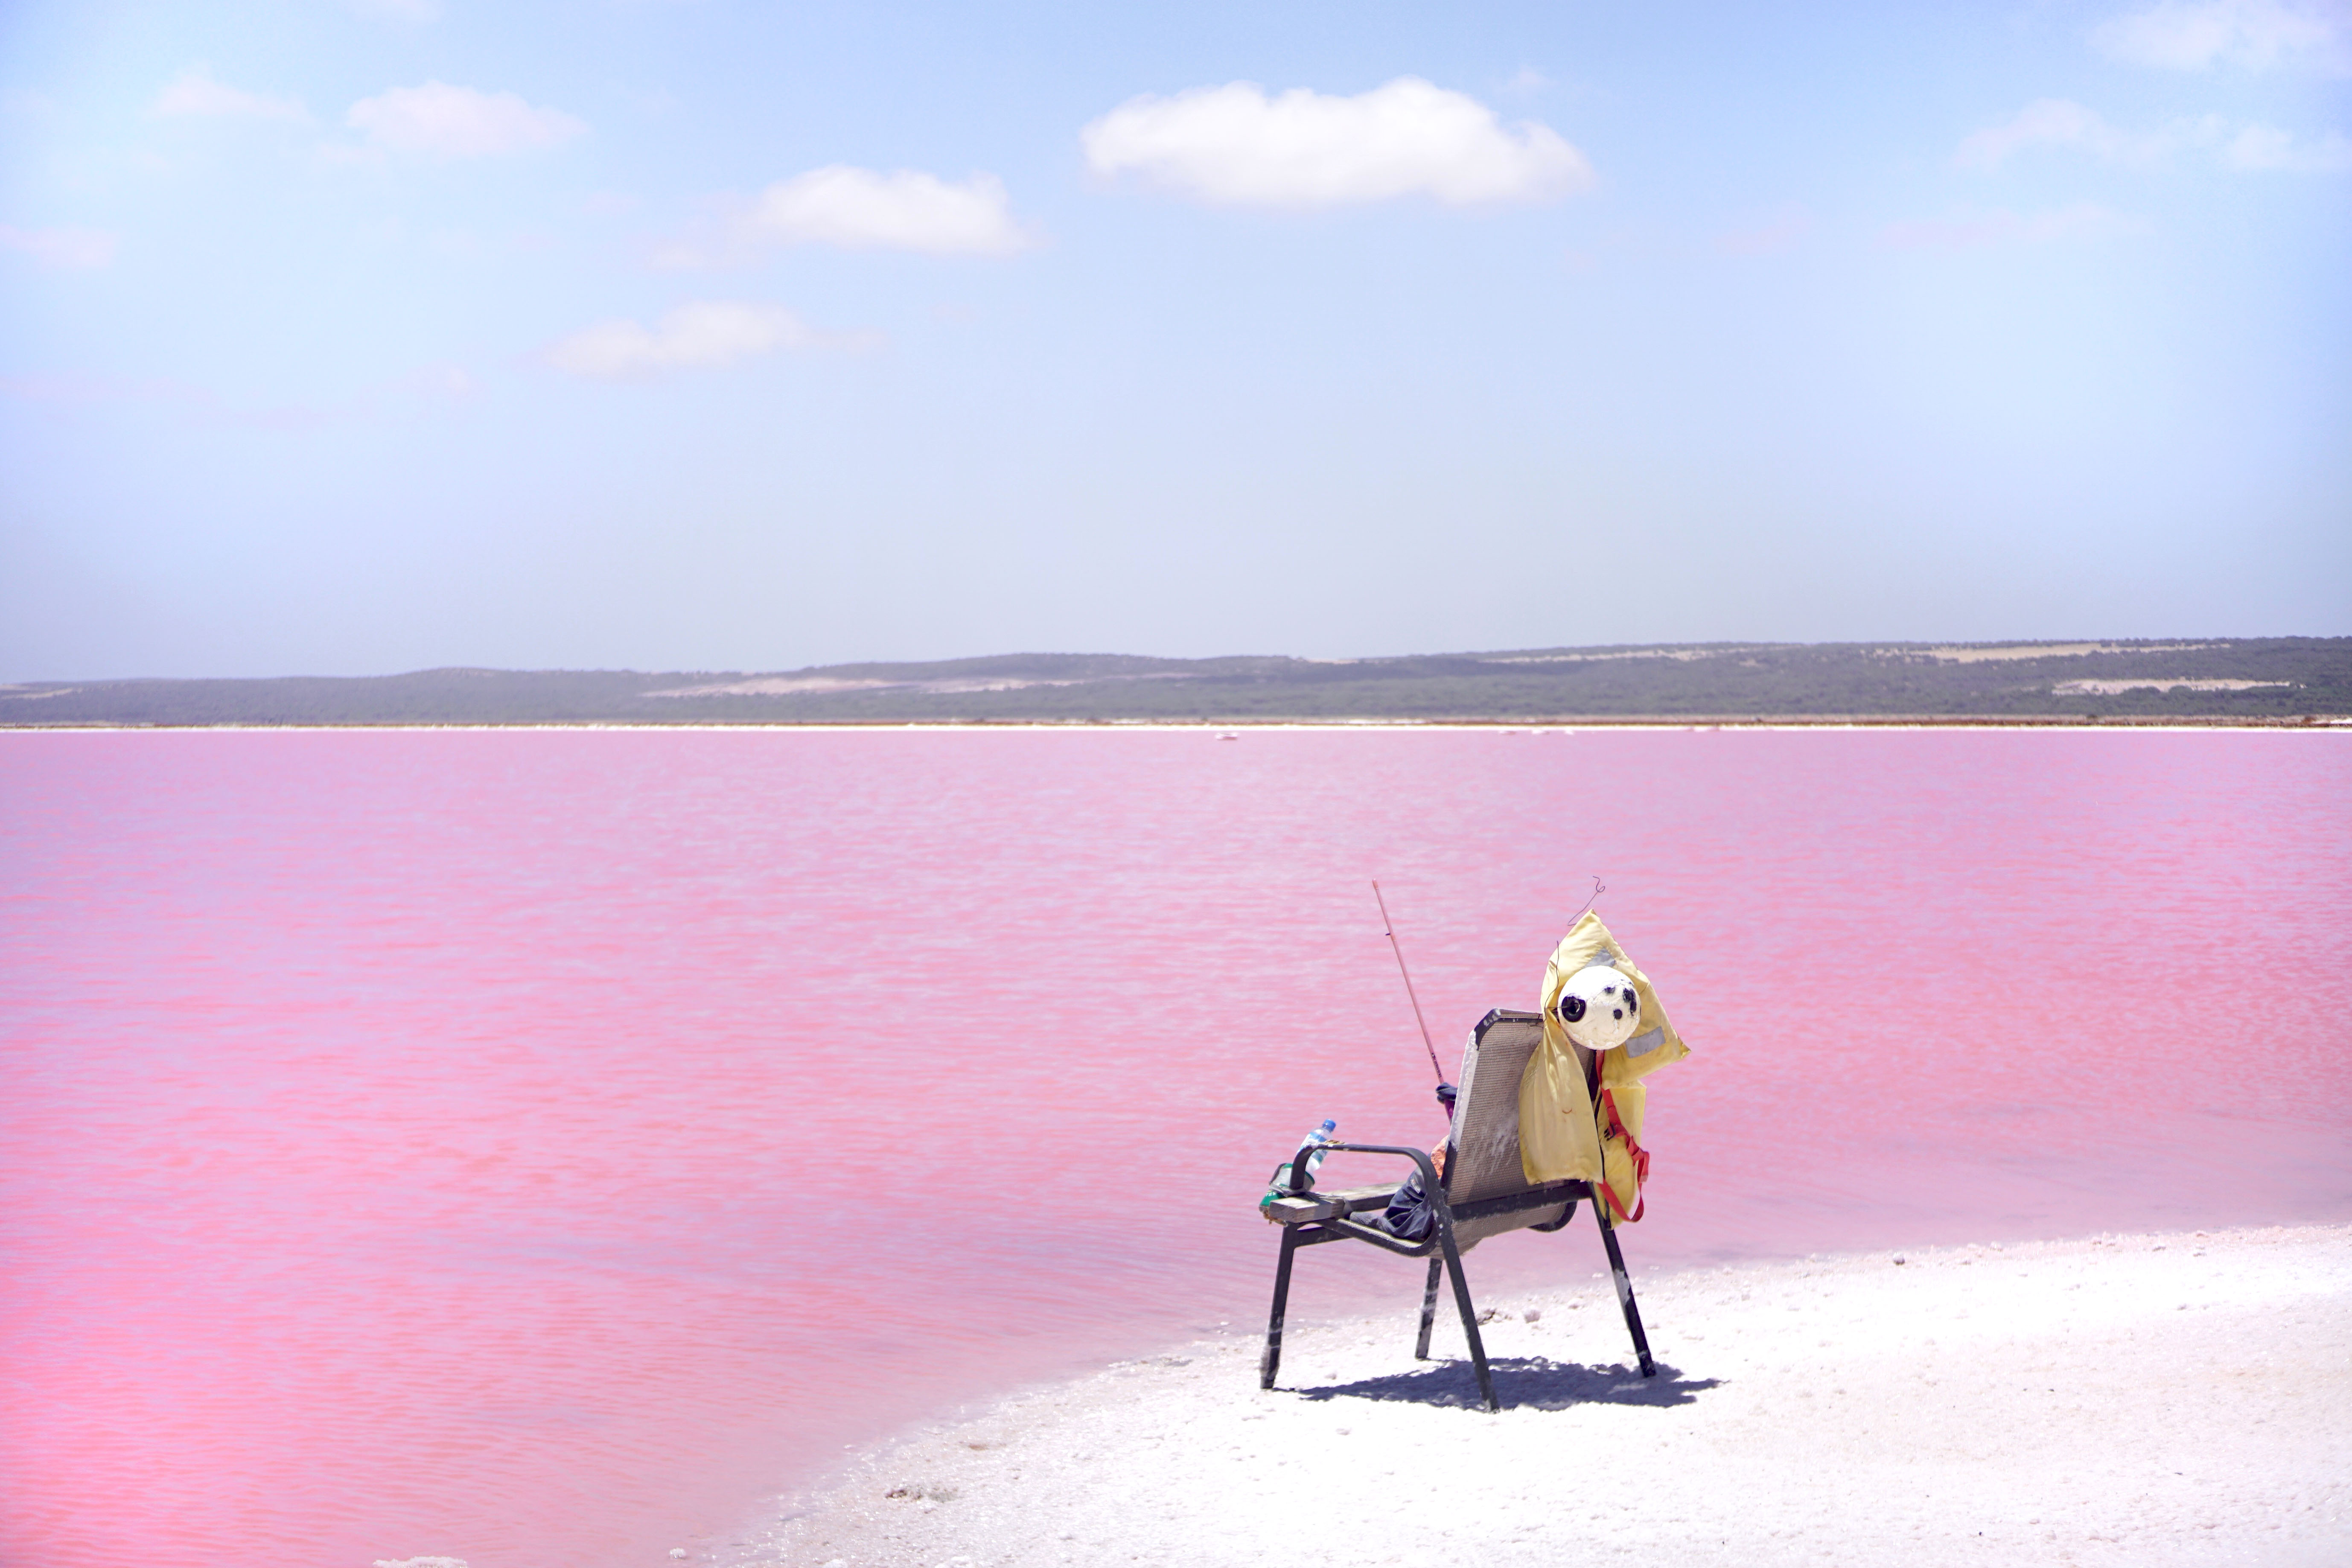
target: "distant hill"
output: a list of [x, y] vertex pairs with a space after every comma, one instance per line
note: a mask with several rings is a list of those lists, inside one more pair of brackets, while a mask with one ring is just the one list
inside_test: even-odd
[[1698, 644], [1558, 648], [1327, 661], [1276, 657], [1171, 659], [1115, 655], [1013, 655], [930, 663], [838, 665], [781, 672], [509, 671], [449, 668], [386, 677], [121, 680], [0, 685], [0, 726], [638, 723], [807, 723], [1148, 721], [1209, 723], [1357, 720], [1445, 721], [1700, 721], [1941, 718], [1998, 721], [2119, 720], [2292, 722], [2352, 715], [2352, 637], [2004, 644]]

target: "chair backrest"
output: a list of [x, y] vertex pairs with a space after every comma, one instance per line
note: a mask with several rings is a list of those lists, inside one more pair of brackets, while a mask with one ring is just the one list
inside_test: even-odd
[[[1472, 1031], [1465, 1045], [1451, 1133], [1445, 1185], [1449, 1201], [1457, 1205], [1528, 1191], [1520, 1152], [1518, 1099], [1521, 1077], [1542, 1039], [1542, 1019], [1539, 1014], [1498, 1009], [1489, 1013]], [[1457, 1243], [1465, 1248], [1485, 1237], [1551, 1220], [1556, 1211], [1542, 1209], [1466, 1222], [1456, 1227]], [[1590, 1073], [1590, 1053], [1578, 1046], [1579, 1063]]]

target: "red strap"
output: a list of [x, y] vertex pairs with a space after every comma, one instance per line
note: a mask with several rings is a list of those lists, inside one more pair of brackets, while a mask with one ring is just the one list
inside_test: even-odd
[[1603, 1086], [1599, 1092], [1612, 1129], [1622, 1140], [1633, 1162], [1637, 1197], [1633, 1212], [1627, 1215], [1607, 1179], [1605, 1164], [1598, 1190], [1623, 1222], [1638, 1222], [1645, 1209], [1644, 1187], [1650, 1165], [1650, 1154], [1636, 1142], [1624, 1126], [1610, 1089]]

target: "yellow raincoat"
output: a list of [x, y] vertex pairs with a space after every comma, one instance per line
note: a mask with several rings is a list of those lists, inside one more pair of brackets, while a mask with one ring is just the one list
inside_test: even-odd
[[[1605, 1192], [1595, 1188], [1612, 1223], [1638, 1219], [1642, 1212], [1641, 1187], [1649, 1159], [1640, 1143], [1646, 1092], [1641, 1081], [1654, 1069], [1688, 1055], [1648, 980], [1619, 946], [1596, 914], [1587, 911], [1561, 941], [1548, 963], [1542, 994], [1543, 1040], [1523, 1073], [1518, 1095], [1523, 1172], [1530, 1184], [1566, 1179], [1605, 1183]], [[1601, 1053], [1599, 1104], [1587, 1089], [1583, 1067], [1554, 1009], [1566, 979], [1595, 963], [1607, 963], [1633, 980], [1640, 998], [1643, 1030], [1620, 1047]]]

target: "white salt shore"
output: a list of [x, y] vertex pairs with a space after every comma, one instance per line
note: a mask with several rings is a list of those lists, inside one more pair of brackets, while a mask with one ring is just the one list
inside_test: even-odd
[[[1014, 1568], [1064, 1564], [2242, 1564], [2297, 1568], [2352, 1563], [2352, 1226], [1928, 1249], [1636, 1278], [1660, 1375], [1641, 1380], [1605, 1281], [1480, 1301], [1504, 1412], [1479, 1409], [1458, 1323], [1442, 1315], [1432, 1363], [1412, 1360], [1419, 1268], [1400, 1264], [1396, 1310], [1341, 1322], [1292, 1321], [1279, 1387], [1259, 1391], [1253, 1325], [1004, 1402], [975, 1419], [914, 1436], [850, 1464], [829, 1492], [792, 1500], [764, 1529], [695, 1559], [854, 1568]], [[1302, 1259], [1293, 1311], [1314, 1310], [1313, 1254]]]

